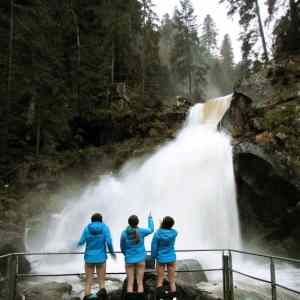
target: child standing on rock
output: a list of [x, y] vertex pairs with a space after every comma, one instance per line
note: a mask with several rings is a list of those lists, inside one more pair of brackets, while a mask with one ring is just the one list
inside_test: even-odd
[[[150, 212], [148, 219], [148, 228], [142, 228], [138, 227], [139, 221], [138, 217], [135, 215], [131, 215], [128, 220], [129, 226], [122, 232], [120, 242], [120, 246], [121, 250], [125, 257], [126, 270], [127, 276], [127, 294], [126, 296], [127, 300], [133, 299], [137, 299], [141, 300], [145, 298], [144, 294], [143, 279], [144, 275], [146, 254], [144, 242], [145, 237], [150, 234], [154, 231], [154, 225], [152, 217]], [[134, 292], [134, 282], [135, 272], [137, 279], [137, 293]]]
[[107, 247], [114, 260], [116, 257], [113, 247], [110, 231], [108, 226], [102, 222], [102, 215], [98, 213], [94, 213], [91, 218], [91, 223], [87, 225], [84, 229], [79, 242], [78, 241], [78, 246], [82, 246], [86, 243], [85, 254], [84, 252], [85, 268], [86, 277], [85, 288], [85, 293], [84, 300], [90, 299], [94, 296], [91, 292], [92, 281], [95, 268], [98, 277], [99, 285], [99, 290], [97, 293], [97, 297], [100, 299], [107, 299], [107, 293], [105, 287], [106, 265], [107, 256], [106, 251]]
[[[176, 297], [176, 286], [175, 281], [176, 267], [176, 263], [175, 242], [177, 235], [177, 231], [172, 228], [174, 226], [175, 222], [173, 218], [169, 216], [165, 216], [163, 220], [160, 228], [155, 233], [152, 240], [151, 247], [151, 256], [156, 260], [157, 280], [157, 288], [156, 292], [157, 296], [157, 299], [166, 298], [167, 295], [171, 299]], [[169, 287], [169, 291], [166, 293], [163, 287], [164, 273], [166, 268], [168, 273]]]

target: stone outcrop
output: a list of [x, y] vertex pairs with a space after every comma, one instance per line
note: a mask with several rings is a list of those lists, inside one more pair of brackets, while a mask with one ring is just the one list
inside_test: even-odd
[[299, 255], [300, 245], [299, 241], [300, 235], [299, 223], [300, 213], [300, 57], [290, 57], [284, 61], [268, 67], [242, 81], [236, 89], [231, 106], [221, 122], [222, 127], [229, 131], [233, 138], [234, 161], [238, 192], [238, 202], [243, 233], [245, 240], [253, 240], [256, 245], [261, 242], [270, 244], [272, 248], [289, 255]]

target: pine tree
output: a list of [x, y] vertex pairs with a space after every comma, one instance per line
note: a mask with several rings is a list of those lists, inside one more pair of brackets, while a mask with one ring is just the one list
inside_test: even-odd
[[[221, 3], [228, 2], [230, 9], [229, 7], [228, 15], [233, 15], [237, 13], [239, 14], [239, 22], [243, 29], [242, 38], [243, 44], [242, 48], [243, 54], [243, 60], [248, 62], [249, 56], [257, 40], [255, 36], [259, 36], [261, 38], [263, 49], [263, 57], [267, 63], [269, 58], [264, 31], [263, 23], [262, 22], [258, 0], [220, 0]], [[254, 24], [253, 20], [257, 20], [257, 24]]]
[[108, 53], [111, 53], [111, 81], [124, 81], [130, 79], [137, 80], [136, 75], [135, 77], [136, 69], [141, 69], [141, 60], [137, 60], [135, 56], [140, 56], [142, 51], [142, 40], [141, 42], [142, 34], [143, 19], [142, 12], [142, 3], [135, 0], [124, 1], [118, 0], [106, 1], [105, 7], [102, 8], [102, 14], [101, 19], [103, 19], [103, 39], [109, 43], [108, 45], [110, 49]]
[[276, 38], [275, 43], [275, 55], [278, 56], [288, 53], [294, 53], [299, 52], [300, 48], [300, 1], [294, 0], [286, 0], [282, 1], [274, 0], [268, 0], [267, 2], [270, 19], [274, 17], [276, 11], [283, 6], [287, 7], [288, 9], [287, 15], [281, 18], [277, 25], [274, 33]]
[[175, 31], [175, 26], [172, 20], [169, 15], [170, 14], [167, 14], [163, 16], [163, 17], [159, 31], [160, 33], [160, 44], [159, 42], [160, 50], [160, 58], [163, 65], [170, 67], [170, 63], [171, 49], [173, 48]]
[[67, 77], [65, 58], [63, 47], [63, 32], [61, 24], [63, 18], [59, 12], [62, 12], [57, 7], [58, 2], [53, 1], [50, 3], [44, 0], [34, 0], [25, 2], [23, 6], [17, 1], [15, 20], [15, 45], [16, 53], [14, 61], [15, 64], [13, 82], [14, 86], [14, 97], [13, 108], [14, 113], [11, 117], [15, 125], [13, 133], [14, 137], [23, 137], [13, 139], [13, 146], [18, 148], [22, 151], [21, 145], [25, 142], [24, 136], [29, 147], [35, 145], [35, 151], [38, 156], [42, 147], [48, 151], [55, 148], [58, 143], [67, 137], [69, 128], [68, 125], [70, 106], [66, 99], [71, 98], [71, 92], [66, 81]]
[[[158, 18], [156, 14], [153, 9], [154, 5], [153, 6], [152, 0], [142, 0], [142, 12], [143, 24], [142, 28], [143, 30], [142, 53], [141, 65], [142, 67], [142, 99], [145, 100], [145, 94], [146, 92], [149, 99], [154, 99], [155, 97], [152, 92], [154, 91], [151, 84], [155, 84], [155, 78], [158, 71], [159, 61], [158, 47], [159, 39], [159, 33], [156, 29], [157, 29], [157, 24]], [[150, 83], [145, 83], [148, 81], [153, 81]]]
[[220, 53], [222, 58], [225, 72], [226, 72], [230, 75], [233, 71], [234, 65], [234, 57], [232, 45], [230, 37], [227, 33], [224, 37], [221, 47]]
[[202, 27], [201, 43], [202, 43], [208, 53], [212, 56], [216, 54], [217, 48], [217, 32], [216, 25], [212, 17], [208, 14], [205, 18]]
[[[174, 21], [176, 32], [174, 38], [174, 45], [171, 54], [171, 62], [174, 71], [177, 75], [180, 81], [187, 81], [188, 85], [188, 93], [191, 98], [193, 91], [193, 84], [194, 80], [193, 76], [196, 74], [199, 79], [205, 76], [201, 76], [205, 71], [205, 67], [204, 69], [202, 62], [198, 59], [202, 56], [199, 55], [199, 40], [197, 34], [197, 28], [196, 17], [194, 14], [194, 10], [190, 0], [182, 0], [180, 2], [181, 8], [175, 10]], [[201, 84], [201, 81], [198, 83]]]
[[223, 82], [224, 83], [223, 90], [223, 94], [227, 94], [232, 92], [235, 80], [234, 71], [234, 56], [230, 37], [227, 33], [224, 37], [221, 48], [220, 55], [221, 53], [222, 63], [222, 67], [224, 79]]
[[4, 6], [3, 8], [9, 11], [9, 19], [4, 18], [5, 28], [9, 34], [4, 36], [8, 36], [6, 43], [8, 45], [7, 60], [6, 58], [7, 63], [7, 67], [5, 67], [5, 62], [2, 63], [3, 67], [8, 71], [3, 73], [8, 75], [5, 81], [3, 81], [7, 83], [7, 87], [2, 90], [7, 91], [3, 93], [5, 99], [3, 104], [1, 108], [0, 115], [2, 122], [0, 122], [0, 125], [2, 129], [0, 133], [1, 134], [0, 143], [1, 144], [0, 149], [0, 156], [4, 156], [7, 151], [9, 147], [10, 122], [12, 97], [13, 69], [14, 45], [14, 36], [15, 18], [14, 14], [15, 14], [14, 0], [9, 0], [9, 6], [7, 7]]

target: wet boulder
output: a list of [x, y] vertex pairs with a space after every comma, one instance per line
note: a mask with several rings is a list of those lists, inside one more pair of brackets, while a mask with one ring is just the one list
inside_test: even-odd
[[[180, 284], [194, 285], [200, 282], [207, 282], [207, 278], [205, 272], [201, 271], [197, 272], [197, 270], [201, 270], [203, 269], [201, 265], [198, 260], [194, 259], [185, 259], [183, 260], [178, 260], [177, 263], [177, 271], [186, 271], [181, 273], [181, 272], [177, 273], [176, 280], [178, 284], [182, 283]], [[192, 272], [188, 272], [188, 271], [192, 271]]]
[[[200, 289], [195, 285], [201, 281], [208, 281], [204, 273], [205, 272], [190, 273], [186, 273], [178, 273], [179, 278], [176, 283], [177, 289], [177, 299], [182, 300], [197, 300], [201, 299], [206, 300], [215, 299], [210, 296], [207, 292]], [[147, 271], [144, 276], [144, 287], [146, 299], [151, 300], [156, 299], [156, 288], [157, 276], [154, 267], [154, 263], [149, 256], [146, 262], [146, 269]], [[202, 269], [200, 263], [196, 260], [190, 259], [185, 260], [181, 260], [177, 261], [179, 267], [176, 269], [180, 270], [189, 271]], [[122, 289], [115, 290], [109, 293], [110, 300], [126, 300], [126, 291], [127, 281], [125, 278]], [[165, 278], [164, 283], [165, 290], [168, 290], [169, 283]]]
[[24, 297], [28, 300], [41, 300], [39, 299], [48, 300], [63, 300], [69, 297], [71, 293], [73, 287], [69, 284], [64, 282], [63, 283], [55, 282], [43, 282], [45, 283], [41, 283], [33, 284], [33, 285], [21, 288], [21, 289], [19, 293], [23, 299]]

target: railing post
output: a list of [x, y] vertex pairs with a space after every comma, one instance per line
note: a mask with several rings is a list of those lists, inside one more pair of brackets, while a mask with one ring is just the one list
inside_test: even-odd
[[224, 255], [224, 252], [223, 255], [223, 292], [224, 300], [234, 300], [234, 293], [233, 280], [232, 261], [232, 256], [230, 251], [229, 250], [229, 255]]
[[223, 294], [224, 300], [230, 300], [229, 293], [229, 257], [223, 253], [222, 259], [223, 263]]
[[229, 275], [228, 274], [229, 280], [229, 298], [230, 300], [234, 300], [234, 289], [233, 276], [232, 259], [232, 255], [230, 249], [229, 251], [228, 267], [228, 271]]
[[270, 268], [271, 282], [272, 298], [272, 300], [276, 300], [277, 298], [276, 285], [276, 281], [275, 266], [273, 258], [270, 258]]
[[17, 268], [17, 262], [16, 255], [10, 255], [8, 258], [8, 263], [7, 267], [8, 275], [8, 300], [15, 300], [16, 292], [16, 283], [17, 276], [16, 278]]

